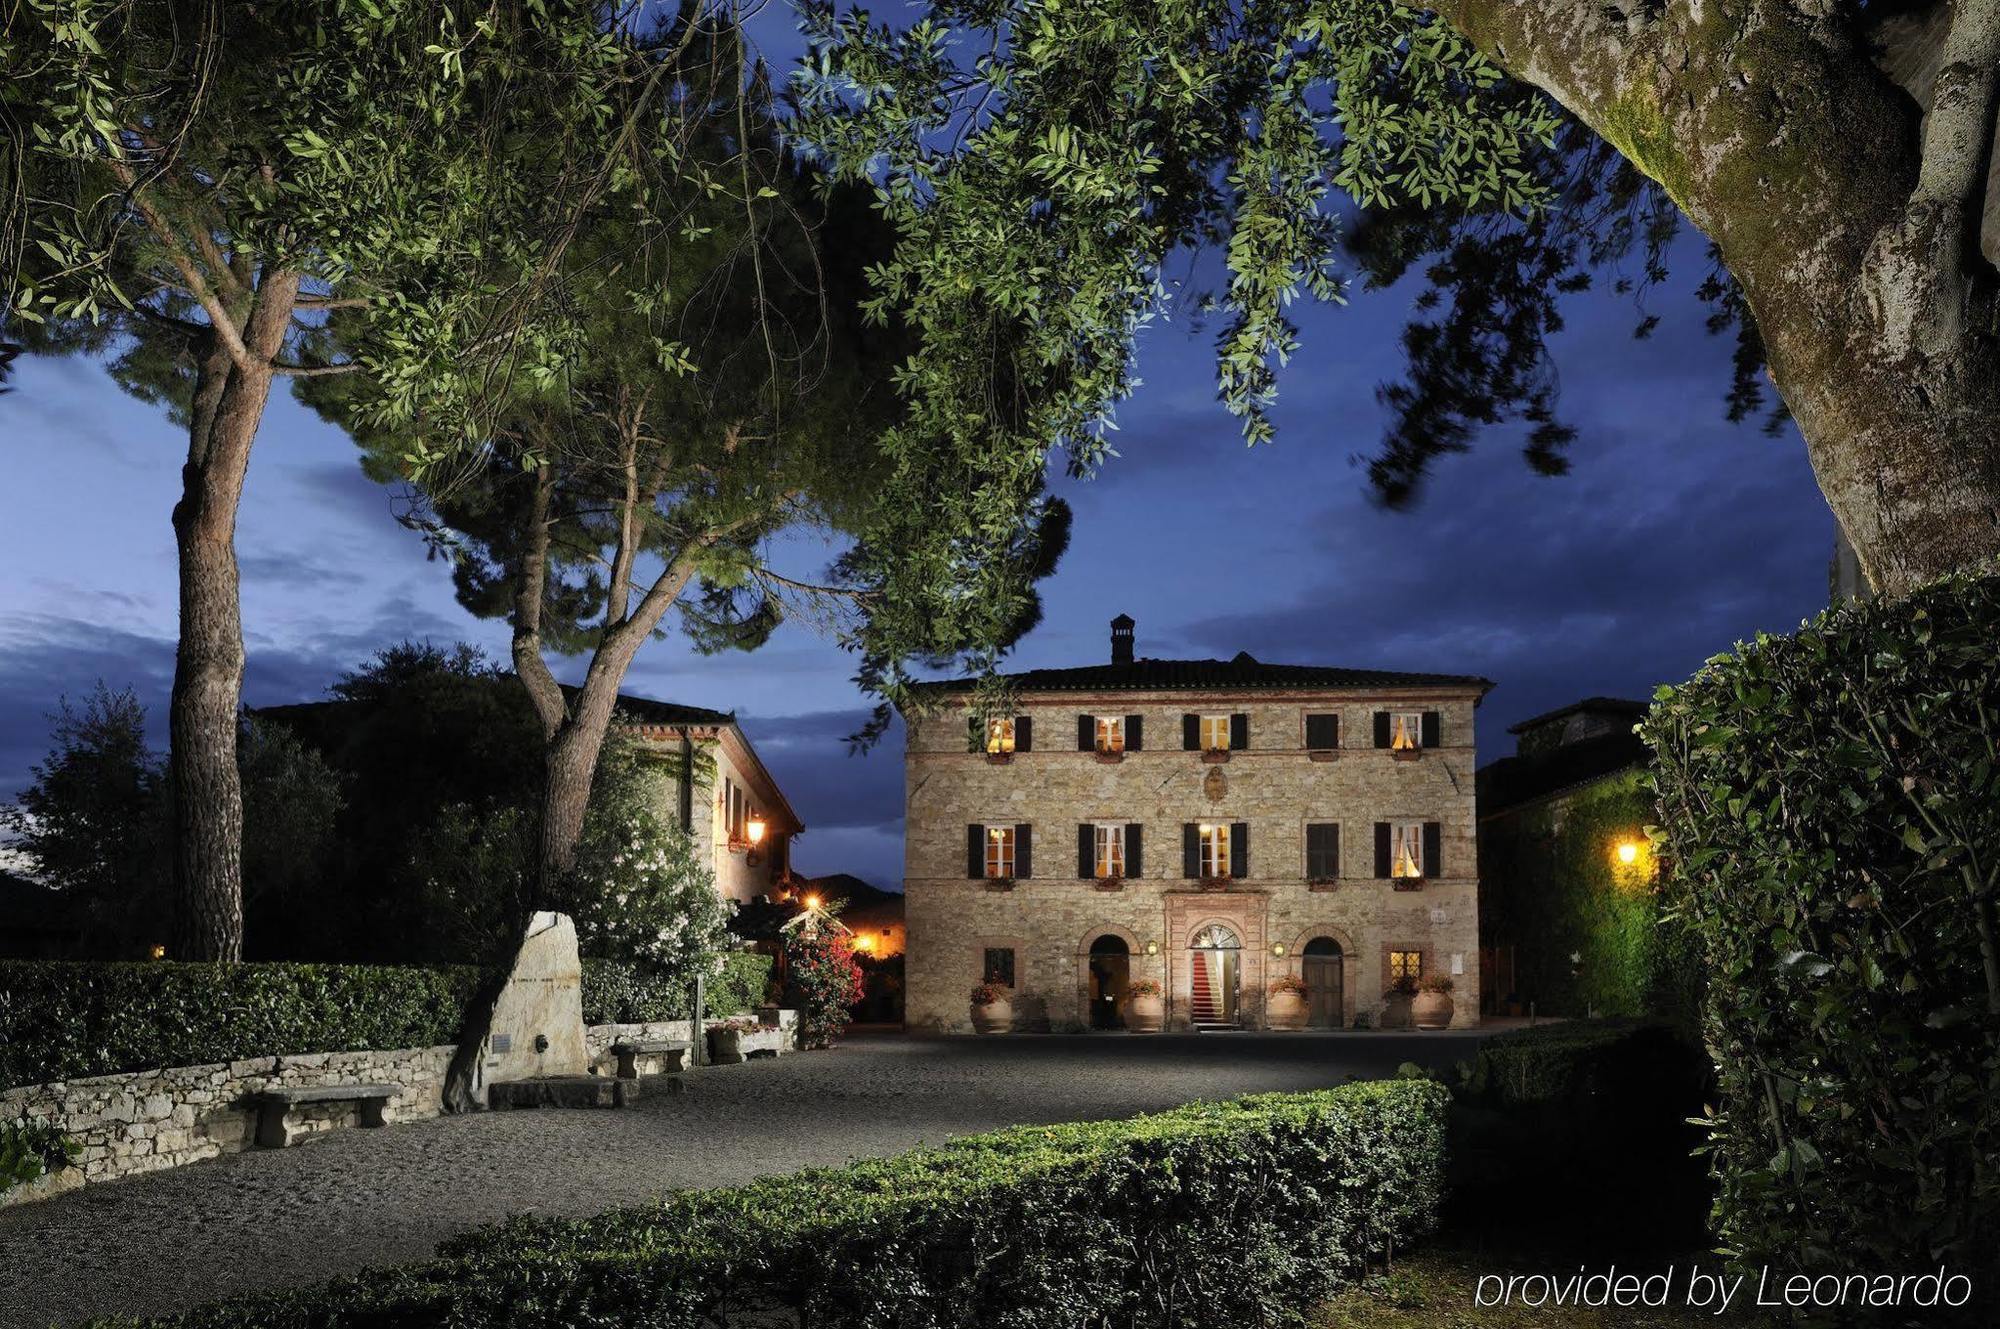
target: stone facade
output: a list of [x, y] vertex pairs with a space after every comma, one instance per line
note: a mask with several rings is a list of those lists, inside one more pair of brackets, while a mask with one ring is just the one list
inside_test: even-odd
[[[677, 760], [684, 743], [696, 753], [701, 777], [684, 795], [673, 780], [662, 781], [663, 812], [679, 821], [679, 799], [687, 798], [687, 823], [703, 860], [712, 868], [719, 894], [742, 903], [768, 894], [789, 875], [791, 839], [805, 828], [732, 715], [621, 697], [634, 733], [665, 760]], [[763, 826], [763, 840], [753, 844], [748, 831], [753, 819]]]
[[[1285, 974], [1320, 980], [1315, 1024], [1401, 1023], [1408, 1000], [1390, 996], [1389, 952], [1421, 952], [1423, 973], [1453, 977], [1456, 1026], [1476, 1023], [1479, 1009], [1474, 710], [1487, 685], [1467, 677], [1366, 675], [1368, 686], [1219, 686], [1208, 690], [1036, 688], [1027, 674], [1016, 683], [1012, 709], [1031, 721], [1032, 746], [1003, 757], [971, 750], [964, 704], [948, 697], [910, 715], [906, 765], [907, 1022], [913, 1029], [969, 1031], [969, 990], [984, 977], [990, 953], [1012, 953], [1017, 1026], [1080, 1029], [1108, 1015], [1091, 1001], [1094, 944], [1115, 937], [1129, 957], [1096, 975], [1099, 987], [1150, 977], [1165, 985], [1169, 1028], [1188, 1028], [1195, 1013], [1195, 969], [1216, 975], [1215, 963], [1190, 950], [1197, 933], [1219, 923], [1236, 938], [1233, 1024], [1261, 1028], [1269, 983]], [[1247, 832], [1247, 853], [1226, 880], [1189, 878], [1183, 854], [1186, 825], [1225, 823]], [[1141, 827], [1139, 859], [1116, 881], [1083, 877], [1079, 827], [1094, 822]], [[1029, 871], [998, 880], [972, 875], [969, 827], [1029, 827]], [[1378, 876], [1377, 823], [1424, 824], [1433, 862], [1417, 883]], [[1081, 748], [1081, 715], [1141, 716], [1141, 749], [1112, 756]], [[1427, 745], [1414, 754], [1376, 747], [1377, 711], [1433, 712]], [[1184, 715], [1239, 716], [1241, 745], [1219, 753], [1183, 749]], [[1338, 871], [1309, 876], [1307, 826], [1338, 824]], [[1338, 747], [1308, 752], [1306, 716], [1338, 715]], [[1281, 667], [1237, 668], [1246, 678], [1284, 677]], [[1231, 665], [1206, 662], [1226, 682]], [[1339, 672], [1300, 670], [1309, 679]]]

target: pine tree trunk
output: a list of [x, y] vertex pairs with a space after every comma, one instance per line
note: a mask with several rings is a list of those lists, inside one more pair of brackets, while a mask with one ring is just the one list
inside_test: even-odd
[[174, 869], [177, 909], [172, 953], [177, 959], [240, 961], [243, 942], [241, 871], [242, 799], [236, 747], [244, 659], [234, 530], [251, 448], [269, 392], [270, 372], [245, 373], [219, 348], [201, 357], [191, 417], [188, 459], [183, 469], [183, 495], [172, 512], [179, 562], [179, 636], [170, 712], [170, 775], [174, 821]]
[[1964, 317], [1962, 294], [1974, 283], [1992, 283], [1975, 250], [1938, 241], [1939, 216], [1959, 242], [1977, 233], [1983, 195], [1939, 204], [1918, 105], [1875, 66], [1861, 36], [1833, 8], [1756, 0], [1724, 5], [1586, 3], [1582, 0], [1449, 0], [1442, 12], [1511, 75], [1547, 91], [1661, 185], [1714, 244], [1744, 291], [1768, 350], [1772, 377], [1799, 425], [1819, 484], [1874, 591], [1895, 597], [1934, 577], [2000, 556], [2000, 362], [1980, 317]]

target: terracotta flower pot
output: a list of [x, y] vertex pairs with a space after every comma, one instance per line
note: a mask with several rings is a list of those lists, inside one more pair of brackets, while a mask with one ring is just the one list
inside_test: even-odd
[[1013, 1026], [1013, 1010], [1011, 1002], [1006, 999], [980, 1005], [976, 1004], [971, 1007], [971, 1017], [975, 1032], [984, 1035], [1011, 1033]]
[[1266, 1019], [1267, 1027], [1274, 1030], [1298, 1030], [1305, 1028], [1308, 1012], [1306, 1000], [1301, 994], [1290, 990], [1280, 990], [1270, 994], [1266, 1007]]
[[1136, 1033], [1158, 1033], [1163, 1027], [1165, 1011], [1163, 998], [1159, 995], [1140, 994], [1129, 997], [1124, 1006], [1123, 1017], [1127, 1030]]
[[1429, 1030], [1446, 1029], [1449, 1025], [1455, 1008], [1452, 994], [1441, 992], [1420, 992], [1412, 999], [1411, 1012], [1413, 1022], [1418, 1029]]

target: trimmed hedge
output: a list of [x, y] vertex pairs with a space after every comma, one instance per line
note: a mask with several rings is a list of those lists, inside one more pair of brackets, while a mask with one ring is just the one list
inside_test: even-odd
[[1606, 1019], [1562, 1022], [1483, 1039], [1473, 1059], [1457, 1067], [1452, 1125], [1451, 1176], [1455, 1212], [1469, 1229], [1500, 1241], [1518, 1241], [1524, 1231], [1540, 1229], [1579, 1257], [1595, 1251], [1615, 1257], [1640, 1249], [1687, 1250], [1705, 1245], [1705, 1222], [1714, 1191], [1697, 1151], [1704, 1137], [1698, 1125], [1714, 1080], [1705, 1052], [1685, 1028], [1665, 1020]]
[[477, 979], [474, 969], [272, 963], [227, 965], [167, 962], [0, 961], [0, 1087], [268, 1056], [438, 1045], [455, 1041], [460, 1017]]
[[1832, 610], [1789, 637], [1765, 636], [1709, 663], [1689, 684], [1663, 691], [1642, 732], [1652, 745], [1673, 899], [1697, 938], [1708, 975], [1704, 1028], [1719, 1070], [1719, 1103], [1711, 1128], [1720, 1238], [1750, 1259], [1792, 1269], [1933, 1269], [1941, 1262], [1985, 1286], [2000, 1278], [2000, 732], [2000, 578], [1956, 576], [1900, 600]]
[[[648, 1023], [688, 1019], [692, 994], [687, 983], [647, 974], [625, 961], [585, 958], [582, 963], [582, 1005], [585, 1024]], [[746, 1012], [762, 1004], [772, 967], [770, 956], [749, 952], [725, 952], [723, 970], [704, 984], [704, 1003], [709, 1015], [728, 1015]]]
[[729, 1189], [673, 1194], [660, 1203], [579, 1220], [525, 1219], [446, 1242], [439, 1260], [199, 1310], [167, 1321], [191, 1329], [317, 1326], [648, 1326], [692, 1329], [757, 1309], [794, 1311], [810, 1325], [898, 1325], [898, 1329], [1107, 1324], [1230, 1326], [1298, 1317], [1378, 1260], [1433, 1228], [1442, 1188], [1448, 1091], [1427, 1079], [1363, 1083], [1302, 1095], [1264, 1095], [1123, 1120], [1016, 1128], [848, 1167], [777, 1176]]

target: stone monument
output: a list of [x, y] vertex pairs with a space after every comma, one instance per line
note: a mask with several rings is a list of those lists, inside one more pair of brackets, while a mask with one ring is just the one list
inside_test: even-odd
[[581, 969], [575, 925], [567, 915], [542, 911], [534, 915], [507, 982], [496, 1002], [484, 1051], [483, 1078], [486, 1083], [583, 1075], [589, 1070], [581, 1003]]

